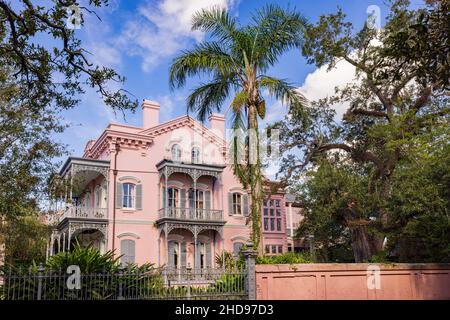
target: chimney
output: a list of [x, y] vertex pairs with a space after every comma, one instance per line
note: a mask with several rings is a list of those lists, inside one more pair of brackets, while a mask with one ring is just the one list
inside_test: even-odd
[[146, 129], [156, 126], [159, 124], [159, 116], [160, 106], [158, 102], [156, 102], [148, 100], [144, 100], [142, 104], [143, 122], [143, 128]]
[[211, 129], [214, 133], [223, 139], [225, 139], [225, 117], [223, 114], [213, 113], [209, 116], [209, 118]]

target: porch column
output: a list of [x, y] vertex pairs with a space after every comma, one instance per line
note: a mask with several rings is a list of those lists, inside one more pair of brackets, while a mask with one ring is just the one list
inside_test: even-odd
[[196, 270], [199, 269], [198, 256], [198, 242], [197, 235], [195, 232], [194, 237], [194, 271], [195, 269], [194, 274]]
[[[164, 207], [164, 211], [165, 215], [163, 216], [167, 217], [168, 203], [168, 184], [167, 169], [167, 165], [165, 168], [164, 179], [165, 177], [164, 195], [163, 199], [165, 199]], [[167, 236], [166, 234], [166, 238], [167, 240]], [[167, 245], [167, 241], [166, 239], [166, 243]]]
[[65, 252], [65, 248], [66, 240], [65, 233], [63, 233], [63, 252]]
[[193, 191], [194, 203], [194, 218], [197, 218], [197, 196], [196, 192], [197, 182], [196, 176], [195, 179], [193, 181], [193, 189], [194, 193]]
[[61, 238], [62, 237], [58, 236], [58, 253], [61, 252]]

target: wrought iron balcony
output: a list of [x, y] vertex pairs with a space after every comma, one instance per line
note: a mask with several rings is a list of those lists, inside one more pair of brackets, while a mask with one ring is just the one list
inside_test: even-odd
[[105, 208], [92, 207], [76, 206], [69, 206], [64, 213], [61, 218], [61, 220], [65, 218], [70, 218], [89, 219], [87, 220], [94, 219], [106, 219], [107, 217], [107, 209]]
[[163, 218], [179, 220], [198, 221], [223, 221], [223, 210], [204, 209], [182, 208], [170, 207], [166, 207], [168, 208], [163, 208], [159, 210], [159, 219], [165, 219]]

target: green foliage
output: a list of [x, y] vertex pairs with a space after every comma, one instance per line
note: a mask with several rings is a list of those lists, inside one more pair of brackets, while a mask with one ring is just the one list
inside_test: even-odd
[[[60, 108], [70, 108], [76, 105], [78, 101], [77, 95], [84, 93], [86, 87], [95, 88], [104, 99], [105, 103], [117, 110], [136, 109], [137, 101], [130, 100], [128, 93], [122, 89], [118, 91], [112, 91], [108, 89], [108, 84], [112, 81], [121, 83], [125, 80], [112, 69], [94, 64], [86, 53], [75, 31], [67, 26], [67, 22], [70, 15], [69, 6], [76, 5], [80, 11], [80, 27], [84, 27], [84, 20], [87, 15], [96, 16], [95, 9], [109, 5], [107, 0], [101, 0], [89, 1], [85, 6], [80, 6], [74, 1], [52, 1], [47, 5], [40, 5], [27, 0], [22, 0], [9, 3], [4, 1], [0, 2], [0, 16], [1, 20], [0, 29], [0, 59], [2, 64], [10, 67], [14, 72], [14, 78], [20, 82], [28, 98], [48, 99], [48, 104], [53, 104]], [[43, 34], [51, 41], [40, 41]], [[53, 79], [58, 74], [58, 82]]]
[[42, 262], [45, 260], [46, 252], [46, 246], [50, 231], [49, 227], [42, 222], [38, 216], [30, 215], [11, 220], [1, 228], [3, 234], [5, 239], [5, 260], [7, 264], [18, 266], [28, 266], [33, 262]]
[[[264, 119], [266, 112], [266, 105], [261, 92], [266, 89], [270, 95], [290, 106], [305, 104], [306, 99], [296, 91], [294, 86], [283, 80], [267, 76], [265, 72], [276, 63], [281, 54], [292, 48], [299, 48], [302, 32], [307, 24], [306, 19], [294, 10], [285, 10], [275, 5], [268, 5], [255, 13], [248, 25], [241, 26], [236, 18], [231, 16], [227, 10], [217, 7], [197, 12], [193, 18], [192, 29], [209, 33], [211, 40], [195, 45], [193, 49], [184, 51], [172, 63], [169, 76], [171, 88], [184, 86], [188, 77], [200, 75], [209, 76], [209, 81], [193, 89], [187, 100], [187, 110], [196, 112], [199, 119], [203, 121], [215, 110], [221, 110], [226, 99], [231, 97], [232, 101], [229, 108], [233, 114], [233, 128], [239, 131], [238, 137], [244, 137], [248, 133], [243, 130], [251, 130], [256, 136], [256, 163], [249, 163], [251, 149], [248, 142], [233, 141], [231, 148], [236, 151], [233, 160], [234, 173], [243, 185], [250, 190], [251, 196], [252, 240], [255, 248], [259, 248], [261, 233], [260, 229], [263, 194], [263, 178], [261, 170], [262, 166], [259, 144], [258, 119]], [[242, 157], [237, 157], [238, 149]]]
[[79, 244], [75, 243], [71, 251], [60, 252], [52, 256], [47, 260], [46, 265], [47, 268], [55, 270], [66, 270], [69, 265], [76, 265], [80, 267], [80, 271], [83, 273], [117, 272], [120, 264], [120, 257], [114, 257], [113, 251], [108, 251], [103, 254], [97, 249], [91, 246], [83, 247]]
[[310, 263], [312, 262], [310, 257], [308, 254], [302, 253], [287, 252], [283, 254], [271, 256], [258, 256], [256, 259], [256, 263], [259, 264], [297, 264]]
[[[352, 249], [355, 261], [368, 260], [384, 250], [386, 241], [389, 248], [389, 260], [414, 261], [412, 253], [416, 249], [422, 252], [415, 257], [418, 261], [442, 261], [448, 250], [448, 190], [448, 166], [427, 160], [432, 154], [444, 156], [445, 148], [440, 142], [448, 143], [449, 98], [448, 93], [448, 20], [448, 1], [437, 1], [417, 9], [411, 9], [407, 0], [391, 1], [391, 10], [382, 29], [378, 30], [365, 27], [357, 31], [347, 19], [343, 11], [321, 16], [318, 21], [307, 28], [303, 53], [310, 63], [332, 69], [338, 61], [344, 60], [355, 68], [355, 81], [335, 89], [335, 95], [312, 102], [309, 106], [291, 109], [287, 120], [274, 126], [281, 129], [282, 150], [288, 152], [281, 165], [284, 180], [295, 185], [307, 178], [306, 186], [293, 188], [302, 192], [308, 213], [299, 235], [314, 234], [316, 238], [316, 249], [326, 261], [330, 259], [330, 248]], [[335, 119], [334, 105], [350, 105], [342, 119]], [[426, 223], [436, 229], [431, 230], [425, 227]]]

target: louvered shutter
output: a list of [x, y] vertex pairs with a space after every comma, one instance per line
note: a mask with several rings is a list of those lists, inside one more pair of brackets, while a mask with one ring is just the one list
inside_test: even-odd
[[243, 212], [244, 216], [248, 216], [249, 214], [248, 196], [248, 194], [244, 194], [243, 197]]
[[139, 184], [137, 185], [136, 186], [136, 200], [135, 198], [136, 204], [136, 210], [142, 210], [142, 186], [143, 185]]
[[228, 212], [230, 216], [233, 215], [233, 193], [228, 193]]
[[123, 198], [123, 194], [122, 183], [118, 182], [116, 184], [116, 208], [122, 208], [123, 204], [122, 205]]
[[212, 264], [210, 263], [212, 262], [211, 259], [212, 259], [211, 254], [211, 242], [205, 244], [206, 261], [206, 267], [210, 268]]
[[168, 241], [168, 253], [169, 257], [168, 266], [171, 268], [173, 268], [175, 264], [174, 263], [174, 241]]
[[186, 243], [184, 240], [181, 244], [181, 268], [186, 268], [186, 258], [187, 252], [186, 247]]

